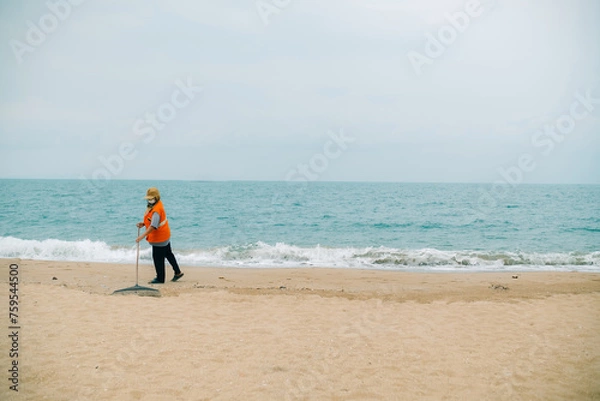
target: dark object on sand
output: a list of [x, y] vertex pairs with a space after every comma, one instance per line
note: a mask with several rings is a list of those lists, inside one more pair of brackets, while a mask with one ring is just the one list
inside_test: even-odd
[[496, 290], [508, 290], [509, 288], [503, 285], [499, 284], [491, 284], [489, 288]]

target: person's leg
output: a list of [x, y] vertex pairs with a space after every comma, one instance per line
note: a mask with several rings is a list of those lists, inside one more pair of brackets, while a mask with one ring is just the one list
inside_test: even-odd
[[165, 247], [160, 247], [152, 246], [152, 255], [155, 267], [156, 273], [156, 278], [158, 282], [165, 283]]
[[175, 275], [180, 275], [181, 271], [178, 264], [174, 254], [173, 254], [170, 243], [165, 247], [166, 249], [166, 255], [165, 255], [168, 261], [171, 265], [172, 266], [175, 273]]

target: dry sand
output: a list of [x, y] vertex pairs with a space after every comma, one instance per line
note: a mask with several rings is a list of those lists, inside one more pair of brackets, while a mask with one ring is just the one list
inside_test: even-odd
[[[4, 295], [0, 351], [3, 375], [0, 400], [515, 400], [600, 400], [600, 273], [519, 273], [515, 280], [510, 272], [486, 273], [419, 273], [332, 269], [263, 269], [185, 268], [183, 281], [161, 285], [161, 298], [111, 294], [114, 290], [135, 284], [135, 266], [92, 263], [4, 260], [1, 266], [3, 293], [8, 294], [9, 263], [19, 263], [19, 392], [9, 391], [8, 295]], [[140, 285], [153, 278], [153, 267], [144, 265], [140, 267]]]

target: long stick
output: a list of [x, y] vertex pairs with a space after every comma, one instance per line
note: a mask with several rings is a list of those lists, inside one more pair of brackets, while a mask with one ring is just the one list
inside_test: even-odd
[[[140, 247], [139, 242], [137, 242], [136, 261], [136, 286], [138, 286], [138, 275], [139, 257]], [[138, 227], [138, 238], [140, 234], [140, 227]]]
[[[160, 296], [160, 291], [157, 289], [146, 287], [139, 286], [138, 281], [139, 283], [139, 258], [140, 246], [138, 241], [137, 245], [136, 258], [136, 282], [135, 286], [117, 290], [112, 293], [115, 294], [120, 294], [135, 293], [141, 295]], [[140, 233], [140, 227], [138, 227], [138, 238]]]

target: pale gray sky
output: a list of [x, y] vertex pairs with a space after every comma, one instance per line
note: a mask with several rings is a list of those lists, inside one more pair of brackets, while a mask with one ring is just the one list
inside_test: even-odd
[[[0, 2], [0, 147], [0, 178], [222, 179], [265, 180], [301, 179], [375, 181], [482, 182], [600, 183], [600, 3], [596, 0], [465, 0], [133, 0], [124, 2], [113, 0]], [[352, 138], [340, 146], [331, 136]]]

